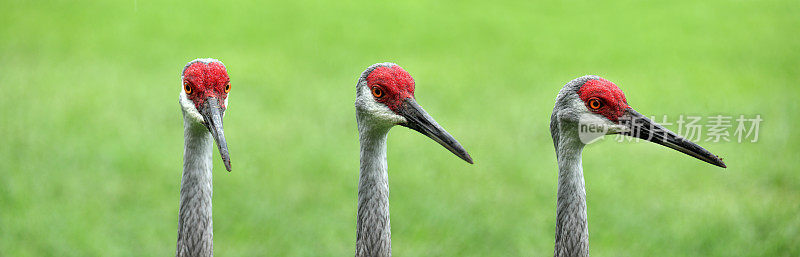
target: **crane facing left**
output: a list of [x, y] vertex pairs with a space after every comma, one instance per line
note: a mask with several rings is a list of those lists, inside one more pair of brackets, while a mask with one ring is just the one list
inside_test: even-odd
[[223, 130], [223, 117], [228, 104], [228, 94], [231, 88], [230, 81], [226, 68], [223, 63], [218, 60], [210, 58], [192, 60], [186, 64], [181, 74], [182, 88], [179, 99], [184, 119], [184, 154], [183, 171], [180, 190], [180, 200], [176, 256], [213, 256], [212, 189], [212, 161], [213, 145], [215, 140], [226, 170], [231, 171], [231, 166], [229, 153]]

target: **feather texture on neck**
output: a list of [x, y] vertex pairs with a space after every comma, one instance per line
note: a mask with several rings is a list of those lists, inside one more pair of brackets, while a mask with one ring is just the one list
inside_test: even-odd
[[178, 233], [176, 256], [213, 256], [213, 234], [212, 211], [212, 154], [214, 142], [206, 127], [185, 116], [184, 121], [184, 135], [185, 139], [183, 172], [181, 182]]
[[585, 145], [578, 139], [577, 130], [568, 123], [559, 123], [555, 118], [551, 124], [551, 132], [553, 136], [559, 169], [558, 178], [557, 208], [554, 256], [589, 256], [587, 207], [585, 185], [582, 167], [581, 154]]
[[358, 192], [357, 233], [356, 251], [355, 256], [360, 257], [391, 257], [391, 237], [389, 213], [389, 195], [388, 172], [386, 153], [386, 143], [388, 132], [391, 126], [380, 126], [376, 123], [367, 121], [369, 119], [360, 115], [358, 124], [361, 144], [360, 157], [360, 172]]

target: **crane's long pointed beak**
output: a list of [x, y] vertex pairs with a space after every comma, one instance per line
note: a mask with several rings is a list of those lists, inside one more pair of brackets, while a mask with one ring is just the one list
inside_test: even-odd
[[217, 98], [209, 97], [211, 98], [207, 98], [200, 111], [201, 115], [203, 116], [205, 121], [204, 125], [208, 128], [217, 144], [220, 154], [227, 171], [232, 171], [228, 148], [224, 134], [222, 115], [224, 111], [220, 105]]
[[440, 144], [457, 156], [469, 163], [473, 165], [473, 160], [467, 152], [456, 139], [455, 139], [447, 132], [419, 105], [416, 102], [413, 98], [406, 98], [401, 105], [399, 109], [399, 114], [406, 118], [407, 122], [399, 125], [401, 125], [417, 131], [427, 136]]
[[656, 123], [651, 121], [650, 119], [630, 108], [628, 108], [619, 120], [620, 124], [625, 126], [629, 129], [621, 134], [647, 140], [665, 146], [691, 156], [708, 163], [724, 168], [727, 168], [722, 159], [700, 146], [684, 138]]

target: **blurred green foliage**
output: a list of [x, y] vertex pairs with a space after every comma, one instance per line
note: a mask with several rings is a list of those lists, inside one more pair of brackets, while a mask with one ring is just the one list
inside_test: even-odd
[[588, 146], [584, 155], [592, 256], [800, 256], [800, 198], [798, 116], [800, 65], [800, 1], [739, 1], [457, 1], [31, 1], [3, 0], [0, 9], [0, 248], [1, 256], [168, 256], [174, 254], [182, 154], [182, 119], [177, 101], [183, 64], [197, 57], [215, 57], [227, 64], [233, 87], [225, 123], [234, 171], [227, 174], [215, 154], [214, 202], [215, 250], [218, 256], [351, 256], [354, 251], [359, 146], [353, 106], [357, 76], [370, 64], [387, 61], [399, 63], [417, 79], [417, 101], [466, 147], [477, 163], [466, 164], [429, 139], [405, 128], [395, 128], [389, 137], [389, 153], [393, 247], [395, 256], [543, 256], [552, 255], [557, 172], [548, 125], [555, 95], [565, 82], [585, 74], [597, 74], [615, 82], [626, 92], [629, 103], [644, 115], [762, 115], [759, 142], [699, 143], [724, 158], [730, 168], [723, 170], [649, 142], [619, 143], [609, 140]]

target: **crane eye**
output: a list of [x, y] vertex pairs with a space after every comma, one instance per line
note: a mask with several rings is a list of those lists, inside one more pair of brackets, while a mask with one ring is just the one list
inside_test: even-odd
[[596, 110], [602, 107], [603, 106], [602, 102], [599, 98], [593, 97], [595, 98], [590, 98], [588, 102], [588, 106], [593, 110]]
[[227, 85], [226, 83], [225, 89], [225, 93], [228, 93], [229, 92], [231, 88], [231, 84], [229, 82]]
[[187, 82], [185, 82], [184, 85], [184, 90], [186, 94], [190, 94], [192, 93], [192, 89], [190, 84]]
[[383, 95], [382, 89], [380, 87], [376, 86], [375, 85], [372, 89], [372, 93], [374, 97], [379, 98], [381, 98]]

